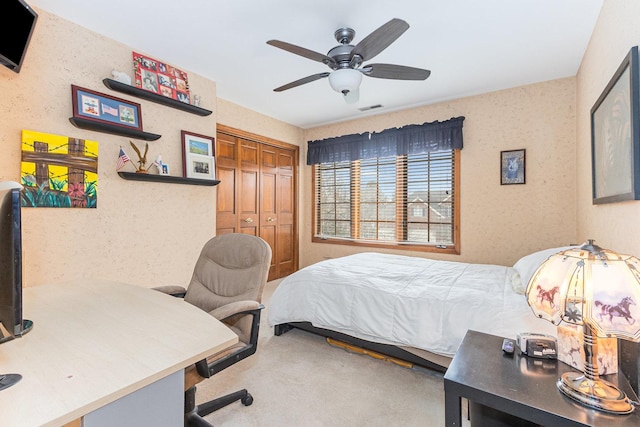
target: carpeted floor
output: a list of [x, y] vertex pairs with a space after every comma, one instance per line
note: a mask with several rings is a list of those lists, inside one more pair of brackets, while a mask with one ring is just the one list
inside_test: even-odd
[[[259, 346], [256, 354], [236, 364], [198, 385], [197, 402], [204, 401], [246, 387], [254, 398], [253, 405], [246, 407], [237, 402], [208, 416], [207, 420], [218, 427], [245, 426], [286, 427], [291, 426], [442, 426], [444, 422], [444, 395], [442, 374], [419, 368], [410, 369], [331, 346], [321, 337], [301, 331], [293, 330], [279, 337], [273, 336], [273, 328], [268, 325], [266, 310], [262, 315]], [[267, 283], [263, 301], [268, 311], [269, 299], [279, 281]]]

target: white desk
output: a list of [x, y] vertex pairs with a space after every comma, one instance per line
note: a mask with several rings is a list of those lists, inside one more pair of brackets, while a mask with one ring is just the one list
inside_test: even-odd
[[237, 342], [239, 338], [221, 323], [203, 311], [179, 299], [148, 289], [131, 285], [102, 281], [64, 285], [48, 285], [23, 289], [23, 315], [34, 322], [33, 329], [23, 336], [0, 345], [0, 373], [18, 373], [23, 376], [22, 380], [8, 389], [0, 391], [0, 426], [59, 426], [78, 419], [108, 404], [181, 371], [186, 367]]

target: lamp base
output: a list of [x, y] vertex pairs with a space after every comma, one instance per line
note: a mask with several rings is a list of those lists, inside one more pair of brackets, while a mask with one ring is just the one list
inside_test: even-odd
[[602, 411], [614, 414], [628, 414], [632, 412], [634, 408], [624, 392], [613, 384], [599, 378], [593, 380], [587, 379], [583, 373], [569, 372], [562, 375], [557, 382], [557, 386], [561, 392], [570, 398], [586, 406]]

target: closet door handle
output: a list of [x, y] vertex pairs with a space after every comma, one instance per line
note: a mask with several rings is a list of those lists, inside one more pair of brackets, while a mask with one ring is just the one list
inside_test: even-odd
[[247, 223], [252, 223], [253, 221], [253, 219], [249, 217], [250, 218], [247, 218], [243, 221]]
[[275, 221], [275, 218], [268, 217], [266, 221], [268, 222], [272, 222]]

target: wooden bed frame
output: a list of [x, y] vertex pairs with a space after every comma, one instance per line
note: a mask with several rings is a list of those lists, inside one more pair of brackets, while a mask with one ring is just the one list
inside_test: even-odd
[[290, 322], [274, 326], [274, 335], [279, 336], [295, 328], [339, 341], [367, 350], [387, 356], [435, 371], [444, 373], [447, 368], [439, 364], [416, 355], [408, 351], [393, 345], [382, 344], [364, 340], [338, 332], [326, 329], [314, 327], [310, 322]]

